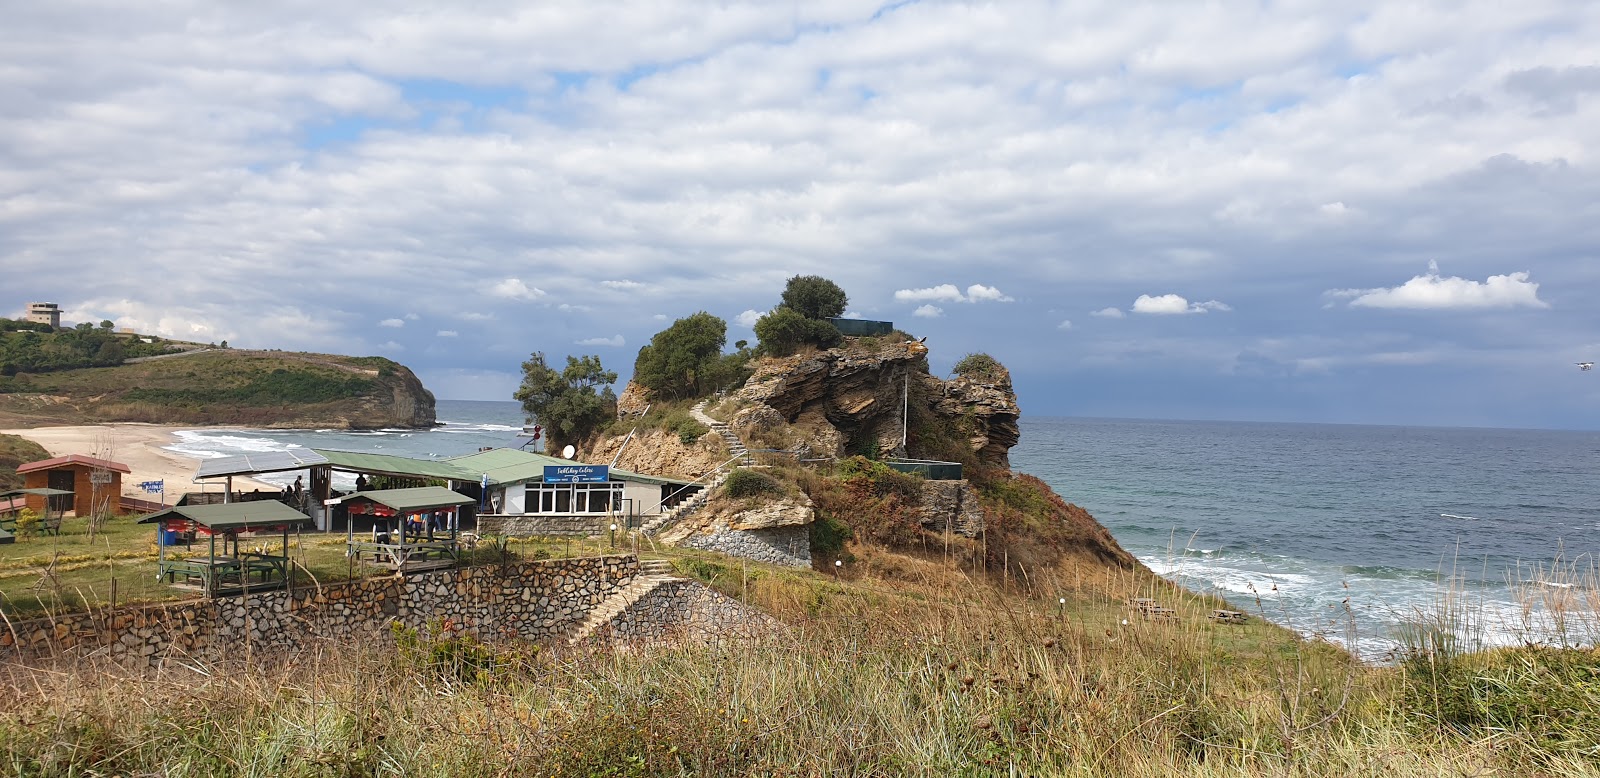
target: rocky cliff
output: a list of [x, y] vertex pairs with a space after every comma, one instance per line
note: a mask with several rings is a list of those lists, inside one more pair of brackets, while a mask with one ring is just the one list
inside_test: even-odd
[[986, 379], [959, 377], [946, 381], [929, 374], [925, 347], [919, 342], [890, 342], [849, 339], [838, 348], [785, 358], [763, 360], [747, 383], [732, 399], [742, 408], [732, 421], [741, 434], [760, 439], [785, 426], [808, 455], [837, 457], [858, 454], [939, 458], [951, 456], [953, 452], [937, 450], [923, 434], [929, 421], [955, 427], [980, 464], [1009, 469], [1008, 451], [1020, 440], [1019, 410], [1008, 372], [1001, 368], [997, 377]]

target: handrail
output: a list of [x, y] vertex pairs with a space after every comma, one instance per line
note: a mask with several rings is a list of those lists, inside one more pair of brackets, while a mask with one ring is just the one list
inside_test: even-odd
[[709, 476], [719, 473], [728, 465], [745, 458], [745, 455], [741, 454], [731, 458], [703, 474], [679, 489], [666, 496], [654, 506], [656, 512], [659, 512], [661, 507], [667, 502]]

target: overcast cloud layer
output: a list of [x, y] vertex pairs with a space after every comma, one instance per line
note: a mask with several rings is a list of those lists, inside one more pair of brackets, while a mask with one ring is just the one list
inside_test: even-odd
[[673, 319], [704, 309], [727, 319], [737, 341], [795, 273], [825, 274], [850, 292], [852, 315], [891, 320], [929, 342], [939, 372], [967, 352], [986, 350], [1013, 368], [1025, 413], [1600, 428], [1600, 373], [1580, 373], [1571, 363], [1600, 356], [1594, 292], [1600, 288], [1600, 4], [1589, 2], [1251, 2], [1204, 3], [690, 3], [466, 4], [5, 2], [0, 35], [0, 307], [13, 315], [29, 300], [56, 300], [76, 322], [106, 319], [165, 335], [241, 346], [385, 354], [413, 366], [442, 398], [508, 399], [526, 354], [596, 353], [626, 376], [638, 348]]

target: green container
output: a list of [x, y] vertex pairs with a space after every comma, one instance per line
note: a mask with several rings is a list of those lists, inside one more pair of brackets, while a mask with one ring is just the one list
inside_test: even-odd
[[867, 337], [888, 335], [894, 330], [893, 322], [858, 319], [830, 318], [825, 320], [834, 325], [844, 336], [859, 337]]

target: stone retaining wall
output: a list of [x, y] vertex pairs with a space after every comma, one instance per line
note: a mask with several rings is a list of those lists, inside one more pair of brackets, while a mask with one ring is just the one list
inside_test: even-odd
[[692, 548], [716, 551], [757, 561], [793, 567], [810, 567], [811, 560], [809, 526], [788, 526], [767, 529], [747, 530], [720, 529], [708, 534], [694, 534], [682, 540], [679, 545]]
[[478, 532], [483, 535], [491, 535], [511, 537], [560, 536], [573, 536], [588, 537], [601, 535], [608, 531], [610, 521], [607, 517], [510, 515], [486, 515], [478, 517]]
[[651, 642], [677, 640], [715, 644], [732, 640], [750, 639], [782, 631], [782, 624], [764, 612], [721, 594], [697, 581], [678, 580], [664, 582], [593, 633], [590, 640], [605, 643]]
[[154, 667], [167, 660], [190, 659], [213, 662], [293, 651], [319, 640], [392, 641], [391, 623], [420, 628], [432, 621], [448, 621], [461, 631], [485, 639], [509, 637], [543, 641], [561, 635], [579, 623], [592, 608], [635, 578], [640, 566], [632, 555], [530, 562], [365, 579], [320, 587], [135, 607], [0, 624], [0, 658], [37, 659], [60, 655], [100, 655], [137, 667]]

